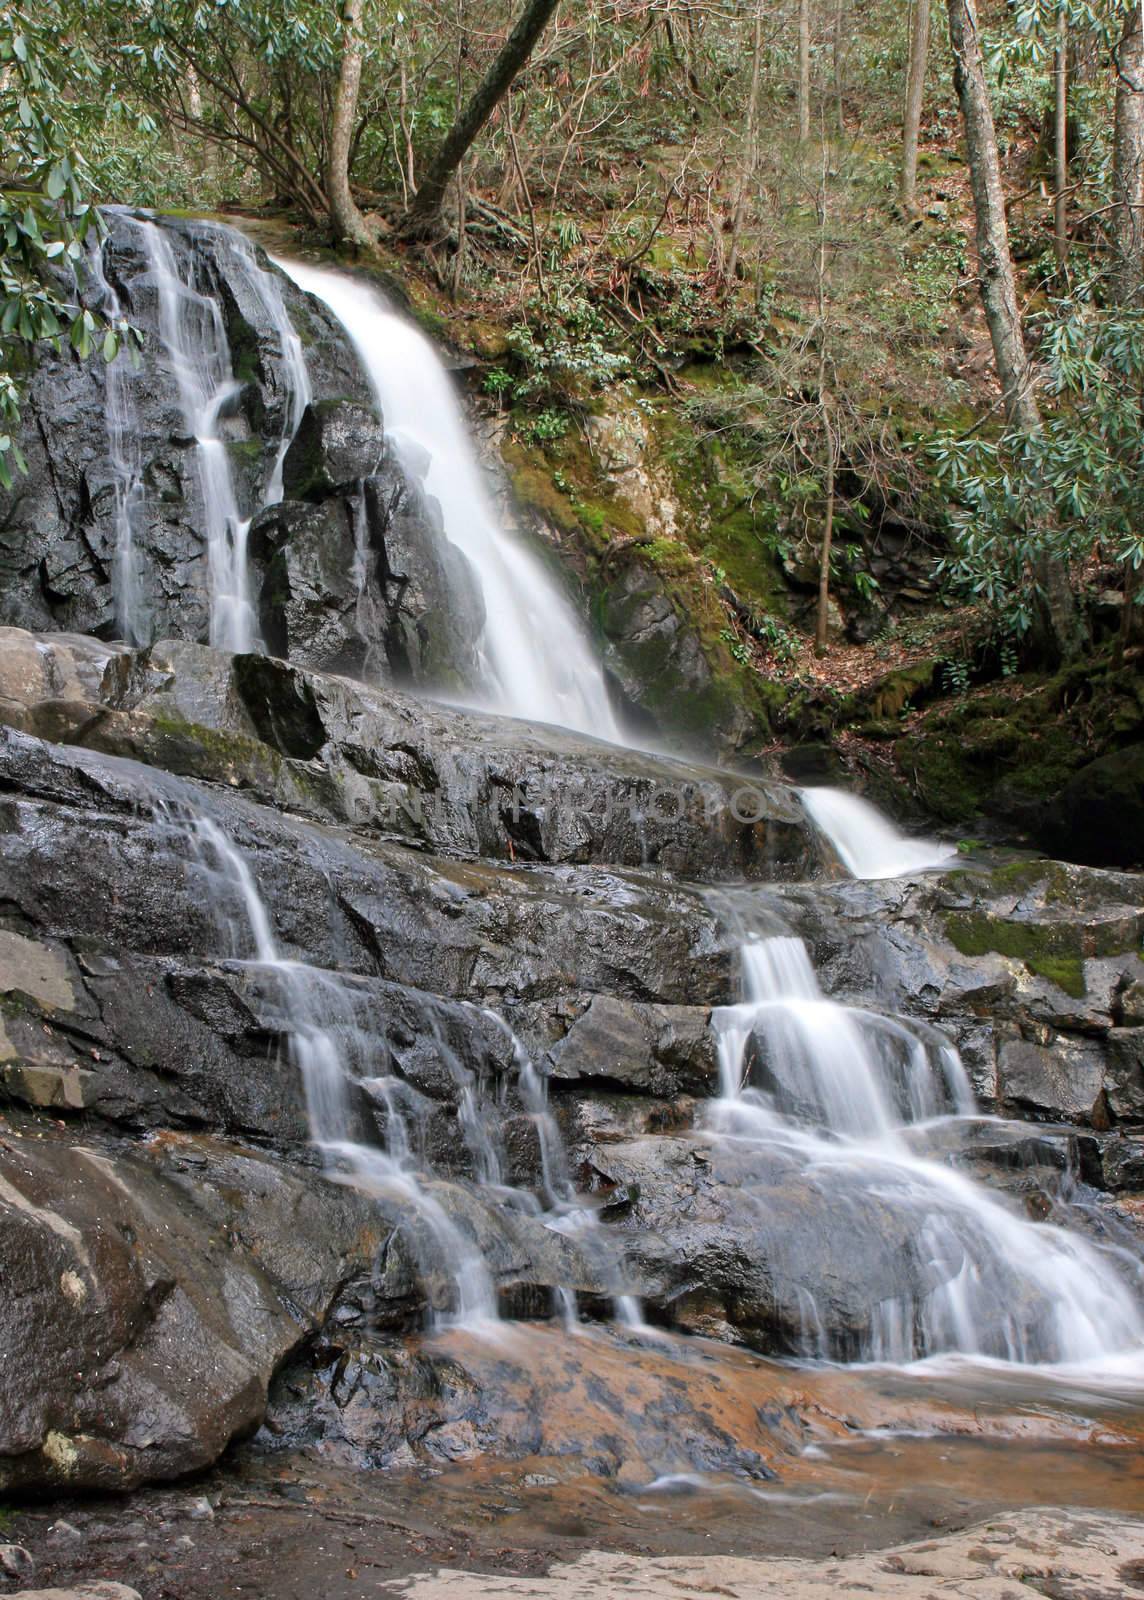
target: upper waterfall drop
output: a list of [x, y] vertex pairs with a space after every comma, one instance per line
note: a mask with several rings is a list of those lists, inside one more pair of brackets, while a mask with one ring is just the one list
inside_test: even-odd
[[[200, 228], [212, 228], [231, 256], [239, 258], [243, 274], [260, 303], [279, 341], [286, 397], [282, 430], [258, 504], [242, 508], [222, 421], [243, 391], [243, 384], [235, 374], [226, 323], [218, 297], [200, 290], [191, 264], [182, 270], [166, 230], [155, 219], [134, 218], [134, 225], [140, 230], [158, 299], [160, 335], [164, 353], [176, 380], [186, 428], [193, 440], [204, 510], [209, 579], [210, 643], [217, 648], [241, 654], [261, 647], [248, 567], [248, 535], [253, 511], [282, 499], [284, 459], [311, 395], [310, 381], [300, 340], [291, 325], [276, 278], [260, 265], [249, 242], [235, 229], [201, 222]], [[123, 586], [119, 598], [120, 611], [138, 607], [137, 599]], [[130, 572], [121, 552], [118, 566]]]
[[813, 824], [830, 842], [843, 864], [853, 877], [861, 879], [885, 879], [938, 867], [956, 856], [956, 847], [942, 841], [905, 836], [872, 804], [847, 791], [828, 787], [802, 788], [799, 792], [804, 807]]
[[483, 589], [487, 617], [481, 652], [487, 709], [514, 717], [560, 726], [611, 742], [623, 743], [601, 668], [573, 608], [540, 563], [502, 528], [492, 505], [460, 407], [446, 371], [429, 341], [412, 325], [390, 311], [370, 287], [339, 272], [289, 260], [276, 261], [299, 287], [323, 301], [345, 328], [360, 355], [395, 446], [413, 471], [429, 458], [425, 489], [440, 503], [446, 537], [469, 558]]

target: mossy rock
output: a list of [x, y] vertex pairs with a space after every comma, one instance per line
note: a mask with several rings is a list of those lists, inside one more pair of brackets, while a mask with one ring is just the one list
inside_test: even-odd
[[[1012, 691], [974, 695], [931, 712], [895, 746], [895, 763], [919, 801], [938, 818], [963, 825], [982, 817], [991, 817], [1032, 835], [1042, 845], [1070, 858], [1121, 865], [1144, 859], [1144, 852], [1098, 855], [1086, 844], [1074, 851], [1066, 816], [1080, 818], [1085, 787], [1078, 777], [1082, 769], [1129, 744], [1136, 746], [1144, 739], [1144, 681], [1131, 669], [1116, 669], [1100, 658], [1079, 663], [1047, 678], [1028, 675], [1014, 682]], [[1096, 827], [1096, 849], [1101, 847], [1101, 836], [1140, 835], [1138, 821], [1129, 825], [1133, 792], [1130, 774], [1118, 788], [1119, 801], [1109, 789], [1109, 816]], [[1076, 775], [1075, 800], [1063, 805], [1058, 799]]]

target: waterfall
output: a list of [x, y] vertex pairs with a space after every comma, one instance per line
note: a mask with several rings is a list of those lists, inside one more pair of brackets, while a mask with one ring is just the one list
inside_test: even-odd
[[[404, 1227], [426, 1277], [443, 1264], [453, 1290], [452, 1321], [477, 1329], [497, 1321], [496, 1300], [492, 1278], [477, 1246], [469, 1240], [411, 1168], [410, 1143], [401, 1117], [389, 1119], [391, 1132], [387, 1150], [355, 1140], [346, 1045], [361, 1033], [338, 976], [281, 957], [273, 936], [269, 916], [245, 859], [224, 832], [208, 818], [198, 816], [192, 824], [192, 841], [216, 912], [237, 951], [247, 951], [253, 964], [274, 979], [292, 1055], [301, 1073], [312, 1138], [324, 1157], [329, 1175], [361, 1191], [389, 1201], [422, 1226], [431, 1241], [431, 1250], [420, 1249], [416, 1229]], [[377, 1044], [369, 1033], [362, 1042], [368, 1050]]]
[[[917, 1036], [903, 1024], [831, 1002], [821, 992], [804, 944], [790, 935], [746, 936], [741, 951], [743, 1000], [714, 1012], [722, 1090], [707, 1122], [712, 1138], [735, 1141], [739, 1149], [792, 1159], [819, 1189], [836, 1197], [839, 1218], [861, 1217], [864, 1202], [904, 1223], [909, 1237], [910, 1291], [873, 1304], [862, 1358], [898, 1363], [947, 1352], [1025, 1363], [1084, 1363], [1140, 1348], [1144, 1340], [1144, 1315], [1111, 1255], [1063, 1228], [1030, 1222], [962, 1172], [913, 1152], [909, 1130], [932, 1119], [965, 1115], [973, 1106], [967, 1077], [949, 1042]], [[830, 1348], [829, 1323], [805, 1291], [799, 1291], [809, 1355], [852, 1354]]]
[[[163, 801], [179, 840], [186, 844], [231, 959], [270, 987], [269, 1001], [302, 1081], [311, 1139], [322, 1156], [328, 1177], [394, 1206], [436, 1311], [436, 1322], [491, 1333], [498, 1319], [495, 1284], [479, 1248], [449, 1215], [418, 1168], [423, 1163], [417, 1124], [426, 1102], [387, 1067], [385, 1031], [368, 991], [355, 992], [354, 980], [283, 956], [274, 937], [270, 917], [247, 860], [225, 831], [203, 814], [187, 814]], [[542, 1199], [505, 1181], [501, 1148], [503, 1096], [493, 1097], [448, 1041], [439, 1000], [422, 995], [424, 1034], [458, 1089], [457, 1129], [467, 1150], [478, 1187], [508, 1209], [534, 1217], [551, 1230], [574, 1238], [611, 1294], [618, 1321], [642, 1329], [642, 1308], [625, 1283], [616, 1240], [590, 1205], [576, 1196], [558, 1127], [548, 1108], [544, 1082], [521, 1040], [496, 1012], [466, 1003], [471, 1017], [491, 1023], [511, 1044], [520, 1099], [535, 1128], [540, 1159]], [[384, 1146], [365, 1143], [357, 1135], [356, 1093], [373, 1100], [385, 1109]], [[553, 1290], [554, 1308], [569, 1327], [577, 1323], [576, 1293], [570, 1286], [558, 1283]], [[447, 1281], [444, 1293], [432, 1293], [442, 1271]]]
[[510, 716], [562, 726], [612, 742], [622, 742], [600, 664], [570, 604], [538, 559], [507, 534], [496, 515], [457, 399], [445, 369], [429, 341], [410, 324], [392, 313], [369, 286], [338, 272], [284, 260], [277, 263], [302, 288], [322, 300], [342, 324], [362, 359], [393, 442], [409, 473], [418, 475], [428, 457], [426, 489], [441, 505], [445, 536], [467, 556], [483, 589], [487, 620], [481, 648], [483, 702], [489, 709]]
[[[181, 276], [169, 238], [157, 222], [137, 219], [158, 295], [160, 334], [166, 357], [177, 383], [186, 429], [195, 444], [195, 456], [203, 502], [208, 560], [211, 645], [238, 654], [258, 647], [258, 629], [249, 586], [247, 540], [251, 517], [241, 511], [223, 428], [226, 414], [235, 406], [244, 386], [234, 374], [224, 318], [217, 299], [195, 286], [193, 256], [188, 256], [187, 277]], [[281, 346], [282, 368], [287, 391], [283, 431], [260, 503], [270, 504], [281, 498], [283, 461], [311, 393], [301, 342], [290, 324], [277, 281], [257, 264], [252, 248], [235, 230], [219, 227], [215, 230], [227, 249], [240, 258], [244, 274], [275, 329]]]
[[[125, 365], [128, 356], [122, 352], [105, 368], [105, 418], [109, 461], [113, 476], [115, 549], [113, 564], [113, 587], [116, 626], [121, 637], [134, 647], [148, 642], [150, 631], [142, 594], [140, 565], [136, 537], [144, 525], [145, 492], [137, 416]], [[124, 318], [124, 310], [116, 290], [107, 275], [104, 259], [107, 241], [97, 240], [87, 256], [87, 265], [105, 318], [113, 327]]]
[[954, 846], [934, 840], [911, 838], [900, 833], [873, 805], [846, 791], [825, 787], [799, 790], [803, 805], [814, 826], [828, 839], [845, 867], [855, 878], [884, 879], [939, 866], [957, 854]]

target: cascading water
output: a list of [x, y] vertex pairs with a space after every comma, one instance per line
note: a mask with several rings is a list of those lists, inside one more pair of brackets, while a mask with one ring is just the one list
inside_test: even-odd
[[883, 879], [936, 867], [956, 855], [955, 847], [939, 841], [903, 835], [870, 803], [847, 791], [824, 787], [799, 790], [803, 805], [813, 824], [830, 842], [843, 864], [854, 877], [865, 879]]
[[[258, 632], [247, 567], [247, 541], [251, 517], [241, 510], [222, 427], [223, 419], [243, 390], [234, 373], [224, 319], [216, 297], [199, 291], [193, 280], [193, 256], [186, 279], [180, 275], [174, 250], [162, 227], [150, 220], [138, 220], [158, 295], [161, 338], [166, 356], [176, 379], [187, 431], [193, 437], [204, 510], [210, 593], [210, 644], [239, 654], [256, 648]], [[301, 344], [289, 321], [277, 282], [259, 266], [248, 243], [231, 229], [216, 229], [221, 246], [240, 257], [241, 271], [260, 300], [280, 340], [284, 380], [287, 390], [282, 434], [261, 502], [269, 505], [282, 497], [283, 461], [311, 393]]]
[[[132, 646], [148, 642], [150, 631], [142, 594], [137, 535], [143, 525], [145, 493], [137, 420], [125, 364], [126, 356], [122, 354], [106, 366], [105, 409], [109, 461], [113, 472], [115, 543], [113, 586], [117, 628], [122, 638]], [[90, 249], [88, 263], [106, 321], [114, 327], [124, 319], [124, 309], [104, 267], [105, 241]]]
[[[427, 1278], [443, 1266], [453, 1288], [453, 1321], [477, 1328], [497, 1321], [495, 1289], [481, 1253], [412, 1171], [410, 1144], [401, 1115], [390, 1118], [391, 1136], [387, 1150], [354, 1139], [346, 1049], [355, 1041], [367, 1051], [377, 1046], [374, 1034], [360, 1030], [342, 980], [335, 975], [281, 957], [271, 930], [270, 920], [247, 863], [224, 832], [206, 817], [194, 821], [192, 838], [215, 906], [237, 951], [252, 951], [252, 962], [274, 981], [290, 1048], [302, 1076], [312, 1137], [325, 1159], [331, 1177], [400, 1207], [406, 1232]], [[429, 1239], [427, 1250], [408, 1221], [419, 1223]]]
[[622, 740], [600, 666], [572, 608], [538, 560], [504, 532], [492, 506], [463, 416], [446, 372], [431, 344], [415, 328], [389, 311], [370, 287], [338, 272], [286, 260], [277, 262], [299, 286], [323, 301], [343, 325], [359, 353], [378, 400], [386, 426], [409, 470], [416, 474], [428, 455], [427, 490], [441, 505], [446, 537], [467, 556], [482, 587], [487, 617], [482, 646], [485, 705], [494, 712], [570, 728], [614, 743]]
[[1144, 1314], [1112, 1255], [1062, 1228], [1029, 1222], [962, 1173], [912, 1151], [908, 1129], [934, 1117], [965, 1115], [973, 1106], [967, 1079], [951, 1046], [919, 1039], [902, 1025], [833, 1003], [822, 995], [804, 945], [796, 937], [747, 937], [741, 949], [743, 1001], [715, 1012], [722, 1092], [706, 1123], [712, 1137], [795, 1160], [818, 1188], [837, 1197], [838, 1215], [845, 1218], [856, 1194], [895, 1214], [910, 1233], [909, 1290], [871, 1305], [868, 1332], [860, 1351], [834, 1349], [828, 1325], [813, 1302], [802, 1307], [808, 1354], [902, 1362], [946, 1352], [1026, 1363], [1092, 1363], [1144, 1346]]
[[[328, 1176], [393, 1206], [442, 1322], [491, 1333], [498, 1319], [495, 1285], [480, 1249], [448, 1213], [418, 1169], [425, 1164], [419, 1132], [427, 1105], [411, 1086], [385, 1070], [385, 1035], [368, 992], [356, 993], [354, 980], [281, 956], [268, 913], [245, 857], [217, 824], [203, 815], [185, 816], [181, 804], [172, 822], [181, 841], [190, 841], [191, 855], [232, 958], [269, 989], [263, 1000], [278, 1022], [303, 1082], [311, 1138], [322, 1154]], [[574, 1236], [612, 1291], [617, 1318], [632, 1327], [643, 1327], [640, 1303], [626, 1291], [613, 1238], [574, 1191], [559, 1130], [548, 1109], [543, 1082], [521, 1041], [495, 1012], [467, 1006], [473, 1017], [488, 1021], [509, 1040], [516, 1065], [520, 1098], [536, 1129], [542, 1176], [542, 1199], [505, 1181], [499, 1134], [504, 1109], [451, 1047], [433, 997], [421, 997], [425, 1035], [458, 1088], [457, 1123], [479, 1187], [507, 1208], [529, 1214], [554, 1231]], [[351, 1098], [359, 1090], [384, 1108], [384, 1148], [361, 1140]], [[556, 1286], [553, 1297], [568, 1326], [576, 1321], [576, 1293], [568, 1286]], [[443, 1273], [447, 1283], [433, 1292]]]

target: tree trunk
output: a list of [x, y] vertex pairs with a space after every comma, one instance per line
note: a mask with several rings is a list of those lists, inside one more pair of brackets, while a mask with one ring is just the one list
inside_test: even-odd
[[844, 76], [845, 0], [835, 0], [833, 23], [832, 49], [833, 88], [835, 108], [835, 119], [839, 137], [845, 137]]
[[528, 0], [505, 44], [467, 105], [458, 117], [425, 175], [401, 225], [401, 231], [407, 234], [424, 234], [434, 232], [449, 184], [472, 144], [528, 59], [543, 30], [557, 8], [559, 0]]
[[915, 0], [910, 42], [910, 49], [903, 131], [903, 150], [900, 197], [903, 208], [912, 212], [916, 203], [919, 133], [923, 108], [929, 46], [931, 0]]
[[974, 0], [947, 0], [951, 41], [955, 58], [954, 78], [962, 112], [975, 213], [980, 289], [1008, 423], [1026, 432], [1039, 431], [1042, 421], [1033, 388], [1031, 364], [1025, 347], [1008, 232], [999, 156], [979, 34]]
[[798, 117], [800, 142], [804, 144], [809, 140], [810, 132], [810, 11], [809, 0], [799, 0], [798, 19]]
[[1067, 14], [1062, 10], [1058, 19], [1058, 37], [1054, 60], [1054, 147], [1055, 163], [1054, 246], [1058, 267], [1063, 269], [1067, 263], [1069, 242], [1067, 225], [1068, 149], [1068, 60], [1069, 42]]
[[820, 566], [815, 638], [815, 652], [819, 657], [827, 654], [828, 642], [830, 566], [831, 560], [836, 490], [835, 446], [828, 405], [822, 409], [826, 432], [825, 489], [825, 510], [820, 555]]
[[836, 445], [831, 413], [829, 326], [830, 305], [828, 275], [829, 179], [829, 153], [823, 131], [821, 157], [821, 176], [818, 200], [819, 238], [816, 260], [816, 295], [819, 347], [817, 379], [817, 396], [825, 447], [824, 476], [825, 503], [821, 547], [815, 637], [816, 655], [826, 654], [829, 616], [830, 573], [836, 493]]
[[1113, 289], [1119, 303], [1130, 304], [1139, 297], [1144, 273], [1144, 94], [1144, 20], [1137, 4], [1127, 18], [1115, 57], [1117, 72], [1113, 165], [1113, 194], [1115, 206], [1112, 216], [1113, 262]]
[[[1042, 420], [1033, 385], [1033, 372], [1024, 341], [1008, 232], [1000, 164], [974, 0], [947, 0], [950, 34], [955, 63], [954, 76], [963, 119], [976, 223], [980, 291], [1003, 397], [1005, 416], [1010, 427], [1028, 435], [1041, 432]], [[1083, 636], [1066, 566], [1044, 556], [1035, 563], [1034, 576], [1040, 588], [1043, 629], [1048, 650], [1065, 659], [1075, 654]]]
[[734, 279], [740, 250], [742, 230], [745, 217], [747, 192], [756, 172], [758, 157], [758, 111], [760, 98], [764, 0], [757, 0], [754, 19], [752, 47], [752, 73], [746, 130], [744, 140], [743, 161], [734, 215], [729, 253], [725, 275], [728, 282]]
[[326, 182], [331, 218], [337, 236], [359, 247], [368, 247], [372, 241], [364, 219], [352, 196], [349, 178], [349, 168], [362, 72], [363, 43], [361, 33], [362, 0], [344, 0], [342, 15], [343, 29], [342, 52], [338, 82], [332, 103]]

